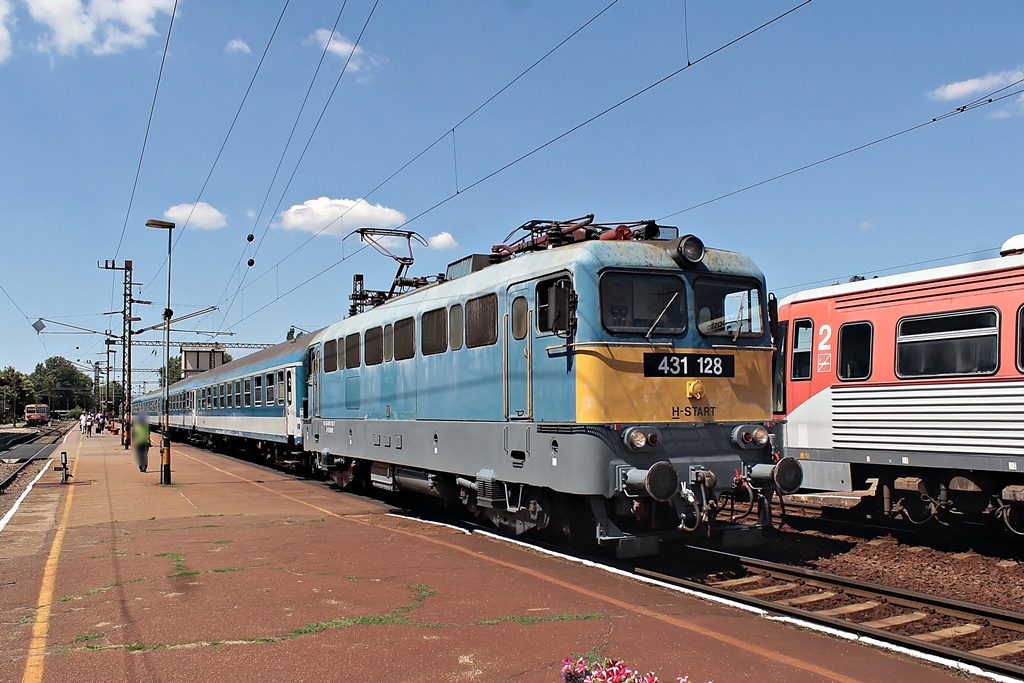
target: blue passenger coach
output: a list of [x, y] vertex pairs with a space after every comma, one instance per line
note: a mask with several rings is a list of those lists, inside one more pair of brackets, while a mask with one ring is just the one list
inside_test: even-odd
[[[301, 408], [306, 388], [306, 373], [303, 363], [306, 353], [306, 345], [297, 339], [258, 352], [173, 384], [170, 388], [170, 426], [172, 436], [223, 450], [243, 449], [246, 453], [277, 461], [302, 458]], [[158, 389], [133, 401], [134, 413], [146, 412], [153, 427], [161, 428], [163, 389]]]

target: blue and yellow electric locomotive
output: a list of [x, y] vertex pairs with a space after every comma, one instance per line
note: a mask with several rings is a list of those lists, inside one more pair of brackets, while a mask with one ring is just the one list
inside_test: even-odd
[[579, 542], [614, 546], [621, 557], [655, 553], [661, 540], [711, 532], [722, 493], [768, 499], [774, 489], [788, 494], [800, 487], [801, 469], [792, 458], [776, 463], [766, 423], [771, 417], [771, 342], [763, 274], [746, 255], [705, 247], [699, 239], [650, 222], [600, 226], [590, 216], [566, 222], [536, 221], [525, 224], [523, 239], [453, 263], [444, 277], [336, 323], [309, 337], [302, 442], [318, 467], [343, 487], [355, 480], [390, 491], [410, 490], [465, 504], [472, 512], [516, 533], [552, 528]]

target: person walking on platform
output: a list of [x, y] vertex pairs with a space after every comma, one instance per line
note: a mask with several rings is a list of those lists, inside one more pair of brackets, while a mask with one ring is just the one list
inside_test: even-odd
[[86, 416], [86, 425], [85, 423], [86, 431], [86, 436], [91, 438], [93, 429], [94, 417], [92, 413], [88, 413]]
[[84, 410], [80, 415], [79, 422], [80, 420], [80, 433], [85, 435], [86, 422], [87, 416]]
[[150, 433], [147, 414], [143, 413], [136, 416], [134, 422], [132, 432], [132, 442], [135, 448], [137, 462], [140, 472], [146, 472], [148, 465], [148, 454], [150, 446]]
[[105, 415], [102, 413], [98, 413], [96, 417], [96, 434], [101, 435], [103, 431], [105, 424]]

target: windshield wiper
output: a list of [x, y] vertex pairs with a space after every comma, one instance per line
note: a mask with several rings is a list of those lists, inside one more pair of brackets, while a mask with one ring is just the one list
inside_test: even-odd
[[645, 336], [645, 339], [649, 339], [652, 335], [653, 331], [661, 321], [678, 296], [681, 290], [676, 290], [673, 294], [669, 301], [656, 318], [651, 326], [648, 330]]

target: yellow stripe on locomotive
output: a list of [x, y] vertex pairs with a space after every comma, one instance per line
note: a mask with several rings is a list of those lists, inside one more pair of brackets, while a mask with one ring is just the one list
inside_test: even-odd
[[681, 422], [685, 423], [766, 421], [770, 419], [770, 374], [771, 358], [766, 349], [676, 349], [659, 346], [622, 346], [614, 344], [595, 343], [576, 346], [576, 420], [580, 423]]

